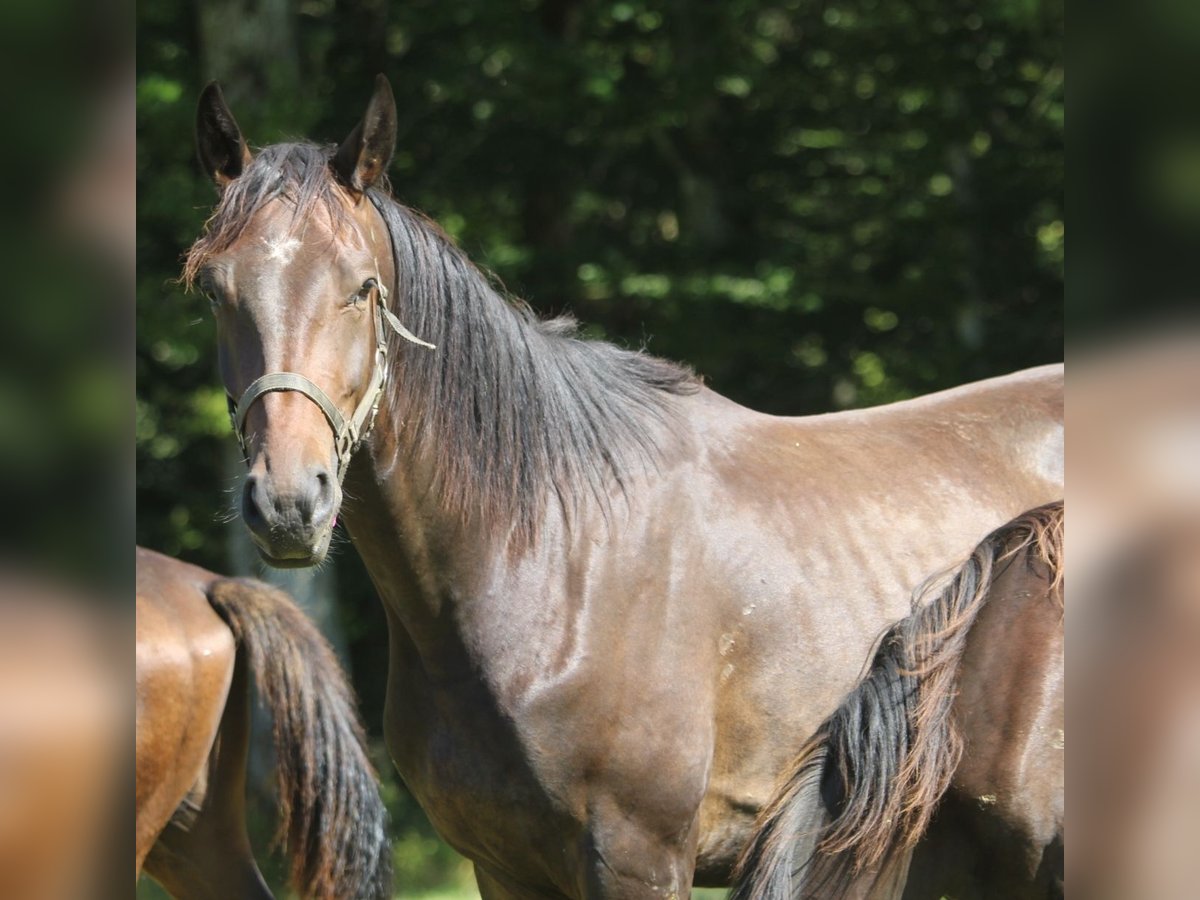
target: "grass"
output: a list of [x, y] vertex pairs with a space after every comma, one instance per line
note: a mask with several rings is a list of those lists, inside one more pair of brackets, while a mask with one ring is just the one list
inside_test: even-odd
[[397, 900], [433, 900], [480, 900], [480, 895], [474, 884], [469, 885], [455, 885], [422, 893], [409, 893], [399, 892], [394, 895]]

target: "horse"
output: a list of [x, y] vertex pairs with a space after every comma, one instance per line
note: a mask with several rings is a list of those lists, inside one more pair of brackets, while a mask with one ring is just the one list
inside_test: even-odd
[[766, 806], [739, 863], [731, 900], [790, 900], [794, 898], [1016, 898], [1063, 897], [1064, 751], [1063, 505], [1061, 501], [1031, 510], [988, 535], [947, 579], [933, 579], [913, 597], [914, 612], [885, 631], [866, 674], [806, 744], [773, 800]]
[[137, 551], [135, 877], [144, 870], [177, 898], [272, 898], [252, 853], [244, 816], [247, 755], [250, 737], [250, 675], [272, 717], [272, 731], [279, 776], [280, 822], [276, 840], [286, 842], [292, 884], [306, 899], [390, 898], [391, 874], [385, 810], [356, 715], [353, 693], [329, 645], [286, 593], [253, 579], [228, 578], [140, 547]]
[[527, 305], [503, 294], [433, 222], [391, 198], [385, 175], [396, 144], [396, 105], [387, 79], [379, 75], [365, 114], [341, 145], [286, 142], [251, 151], [215, 82], [201, 92], [196, 124], [197, 156], [219, 193], [216, 208], [184, 259], [182, 281], [207, 295], [215, 318], [218, 366], [248, 470], [241, 495], [241, 516], [263, 560], [274, 566], [311, 566], [325, 559], [335, 521], [343, 523], [381, 598], [390, 631], [384, 733], [392, 761], [441, 836], [472, 862], [483, 898], [685, 896], [694, 885], [724, 885], [780, 772], [854, 681], [875, 633], [905, 614], [900, 592], [965, 553], [993, 527], [1062, 493], [1062, 367], [1051, 365], [876, 409], [794, 419], [759, 414], [714, 393], [684, 366], [580, 336], [570, 318], [539, 321]]

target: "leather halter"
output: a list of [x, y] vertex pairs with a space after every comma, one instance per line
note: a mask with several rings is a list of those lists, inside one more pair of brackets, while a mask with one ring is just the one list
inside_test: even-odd
[[387, 376], [387, 328], [414, 344], [433, 350], [435, 345], [422, 340], [409, 331], [386, 306], [388, 291], [378, 278], [373, 279], [378, 290], [378, 299], [374, 302], [376, 344], [374, 364], [367, 389], [352, 415], [347, 419], [327, 394], [315, 383], [303, 375], [291, 372], [266, 373], [252, 382], [235, 403], [232, 394], [226, 394], [232, 425], [244, 457], [249, 461], [244, 426], [250, 408], [264, 394], [276, 391], [294, 391], [307, 397], [321, 409], [333, 432], [337, 457], [337, 472], [339, 484], [344, 479], [351, 457], [373, 426]]

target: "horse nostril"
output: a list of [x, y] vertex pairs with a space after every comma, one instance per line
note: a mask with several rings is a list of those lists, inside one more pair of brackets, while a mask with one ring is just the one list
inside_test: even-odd
[[304, 525], [310, 525], [315, 521], [321, 521], [330, 510], [332, 503], [331, 481], [328, 473], [323, 467], [312, 472], [312, 480], [306, 493], [301, 496], [296, 504], [296, 508]]
[[243, 518], [250, 530], [259, 531], [265, 529], [266, 521], [258, 502], [257, 477], [249, 476], [244, 483], [242, 509]]
[[334, 490], [334, 483], [328, 470], [323, 468], [316, 473], [317, 489], [317, 505], [323, 508], [332, 502]]

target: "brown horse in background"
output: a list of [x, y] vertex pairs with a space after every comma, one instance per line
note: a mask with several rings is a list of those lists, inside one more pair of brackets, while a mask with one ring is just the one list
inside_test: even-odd
[[1064, 752], [1063, 503], [1032, 510], [987, 536], [935, 596], [918, 593], [915, 612], [886, 631], [866, 676], [806, 745], [781, 790], [761, 814], [758, 830], [742, 857], [733, 900], [771, 900], [857, 898], [1044, 900], [1063, 895]]
[[762, 415], [720, 397], [680, 365], [579, 337], [570, 321], [539, 322], [525, 306], [504, 296], [436, 226], [389, 197], [384, 176], [395, 145], [396, 115], [390, 88], [381, 77], [363, 120], [339, 148], [289, 142], [251, 152], [215, 84], [201, 98], [196, 132], [200, 159], [222, 195], [217, 209], [189, 254], [183, 275], [209, 295], [216, 319], [219, 365], [249, 469], [242, 497], [242, 515], [264, 560], [276, 566], [306, 566], [324, 559], [339, 514], [381, 595], [391, 639], [385, 730], [393, 762], [443, 838], [472, 860], [483, 897], [681, 897], [695, 884], [724, 884], [781, 772], [853, 683], [877, 633], [908, 612], [905, 599], [920, 579], [960, 558], [997, 524], [1062, 495], [1062, 368], [1044, 367], [881, 408], [799, 419]]
[[351, 690], [327, 642], [287, 595], [259, 581], [227, 578], [138, 547], [137, 552], [137, 694], [136, 873], [143, 869], [177, 898], [271, 898], [253, 857], [243, 814], [250, 725], [249, 675], [270, 712], [279, 777], [280, 824], [277, 839], [283, 839], [290, 859], [292, 883], [306, 899], [390, 898], [390, 847], [386, 831], [386, 814], [366, 752]]

